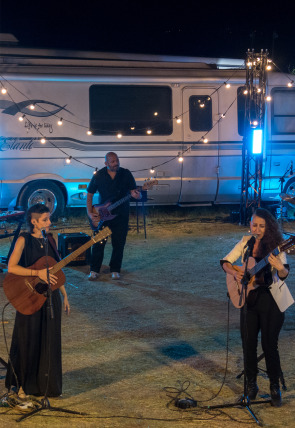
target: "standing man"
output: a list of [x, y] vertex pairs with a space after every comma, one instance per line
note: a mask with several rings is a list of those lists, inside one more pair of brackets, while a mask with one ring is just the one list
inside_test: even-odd
[[[136, 199], [141, 199], [141, 194], [136, 188], [136, 184], [132, 173], [127, 169], [121, 168], [118, 156], [113, 152], [108, 152], [105, 157], [105, 167], [99, 170], [92, 178], [87, 189], [87, 213], [92, 223], [99, 223], [99, 214], [92, 212], [92, 204], [94, 193], [99, 192], [100, 198], [100, 203], [104, 204], [109, 201], [113, 203], [123, 198], [130, 192], [132, 197]], [[128, 231], [129, 213], [129, 200], [127, 200], [112, 211], [116, 216], [114, 219], [105, 221], [105, 225], [111, 229], [112, 233], [111, 237], [113, 249], [109, 265], [112, 279], [119, 279], [123, 256], [124, 248]], [[92, 248], [89, 279], [90, 281], [97, 280], [98, 278], [104, 255], [104, 249], [106, 241], [102, 243], [95, 244]]]

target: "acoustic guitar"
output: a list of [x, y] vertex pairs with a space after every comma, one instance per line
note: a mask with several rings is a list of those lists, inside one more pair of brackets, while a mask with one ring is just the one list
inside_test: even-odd
[[[25, 315], [31, 315], [40, 309], [43, 305], [47, 298], [44, 294], [49, 286], [38, 277], [26, 276], [25, 277], [11, 273], [7, 273], [4, 279], [3, 288], [7, 298], [17, 311]], [[47, 265], [52, 268], [49, 272], [57, 276], [57, 283], [51, 285], [51, 289], [54, 290], [60, 287], [65, 283], [66, 279], [62, 269], [68, 264], [93, 245], [107, 238], [111, 233], [110, 228], [106, 227], [105, 228], [83, 245], [58, 262], [50, 256], [41, 258], [27, 269], [38, 270], [47, 268]]]
[[[259, 287], [259, 284], [255, 284], [255, 277], [265, 266], [269, 264], [268, 258], [272, 253], [275, 257], [281, 252], [289, 250], [295, 245], [295, 236], [293, 236], [288, 239], [284, 241], [270, 253], [260, 261], [257, 264], [253, 257], [249, 257], [248, 266], [248, 274], [249, 282], [247, 286], [247, 297], [251, 290], [252, 291]], [[244, 306], [245, 301], [245, 297], [244, 292], [241, 300], [242, 284], [235, 279], [233, 275], [226, 273], [226, 280], [228, 292], [231, 301], [236, 308], [240, 308]], [[243, 266], [232, 266], [235, 270], [244, 273], [245, 267], [245, 262]]]
[[[112, 211], [120, 205], [132, 198], [132, 196], [130, 193], [114, 203], [108, 202], [100, 205], [96, 204], [92, 206], [92, 212], [99, 214], [99, 219], [95, 223], [89, 218], [90, 225], [93, 231], [99, 231], [101, 227], [104, 222], [114, 219], [117, 215], [113, 214], [112, 215]], [[145, 181], [142, 187], [138, 187], [137, 190], [150, 190], [154, 185], [158, 184], [158, 180], [154, 179], [153, 180], [149, 179], [149, 180]]]

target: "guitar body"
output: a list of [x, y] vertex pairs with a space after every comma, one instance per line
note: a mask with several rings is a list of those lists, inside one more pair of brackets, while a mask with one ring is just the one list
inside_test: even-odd
[[[30, 277], [32, 276], [25, 277], [13, 274], [14, 273], [9, 273], [4, 277], [3, 288], [8, 299], [17, 311], [25, 315], [31, 315], [40, 309], [43, 305], [47, 298], [43, 293], [48, 289], [48, 285], [44, 283], [37, 277]], [[64, 284], [66, 280], [65, 276], [62, 270], [60, 270], [54, 274], [58, 277], [57, 284], [52, 285], [52, 290], [55, 290]], [[46, 257], [43, 257], [27, 269], [38, 270], [47, 268]], [[47, 258], [49, 267], [53, 266], [58, 262], [50, 256]]]
[[[233, 275], [226, 273], [226, 281], [228, 292], [229, 298], [230, 296], [231, 301], [236, 308], [240, 308], [244, 306], [245, 302], [245, 297], [244, 292], [242, 298], [240, 305], [240, 300], [242, 289], [242, 284], [239, 282], [237, 282]], [[255, 283], [255, 275], [250, 280], [247, 286], [247, 298], [250, 291], [255, 290], [257, 287]], [[247, 270], [253, 269], [256, 263], [254, 257], [249, 257], [248, 265]], [[242, 266], [232, 266], [235, 270], [244, 273], [245, 269], [245, 264]]]
[[93, 212], [98, 214], [99, 216], [97, 223], [95, 223], [90, 220], [90, 224], [92, 229], [98, 231], [98, 227], [99, 223], [101, 227], [103, 222], [111, 220], [115, 218], [116, 216], [115, 214], [111, 214], [110, 210], [107, 208], [111, 205], [111, 201], [106, 203], [101, 205], [97, 204], [93, 205], [92, 210]]

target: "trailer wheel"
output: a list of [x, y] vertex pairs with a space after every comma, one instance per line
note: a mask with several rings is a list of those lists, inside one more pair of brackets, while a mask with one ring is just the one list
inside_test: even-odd
[[295, 215], [295, 177], [293, 177], [286, 183], [283, 189], [283, 193], [294, 198], [294, 203], [286, 201], [285, 200], [284, 205], [287, 209], [287, 215], [289, 218], [293, 218]]
[[25, 210], [35, 204], [40, 203], [45, 204], [49, 208], [51, 215], [51, 219], [55, 220], [64, 213], [65, 205], [65, 200], [62, 191], [58, 186], [58, 185], [51, 181], [44, 180], [42, 181], [35, 181], [28, 184], [24, 187], [19, 197], [18, 204], [20, 206]]

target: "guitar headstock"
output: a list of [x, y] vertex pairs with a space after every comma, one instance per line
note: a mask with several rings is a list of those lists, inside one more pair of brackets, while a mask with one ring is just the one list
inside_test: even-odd
[[96, 243], [101, 241], [103, 240], [112, 234], [111, 230], [107, 227], [103, 227], [105, 228], [100, 231], [93, 238]]
[[283, 243], [279, 245], [279, 247], [280, 251], [289, 252], [295, 245], [295, 236], [289, 236], [291, 237], [284, 241], [283, 242]]
[[142, 190], [150, 190], [153, 186], [158, 184], [158, 180], [154, 179], [147, 179], [144, 183], [142, 187]]

